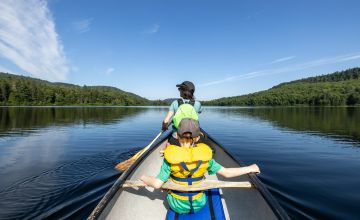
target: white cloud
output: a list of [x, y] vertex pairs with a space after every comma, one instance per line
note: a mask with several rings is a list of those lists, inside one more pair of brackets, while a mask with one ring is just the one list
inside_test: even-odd
[[254, 76], [263, 72], [265, 71], [253, 71], [255, 72], [251, 72], [244, 74], [235, 76], [227, 77], [224, 79], [210, 82], [198, 85], [201, 87], [204, 86], [207, 86], [219, 84], [227, 82], [236, 80], [240, 77], [249, 77]]
[[153, 34], [157, 33], [160, 29], [160, 25], [158, 24], [153, 24], [152, 27], [146, 30], [145, 31], [146, 34]]
[[314, 67], [343, 62], [353, 60], [360, 59], [360, 52], [356, 52], [358, 53], [347, 54], [334, 57], [329, 57], [311, 61], [282, 68], [275, 69], [271, 69], [256, 71], [238, 75], [236, 75], [219, 80], [209, 82], [201, 84], [198, 86], [202, 87], [225, 83], [226, 82], [234, 81], [244, 79], [254, 78], [266, 75], [285, 73], [302, 70]]
[[78, 21], [74, 22], [73, 25], [74, 29], [79, 33], [84, 33], [90, 31], [90, 26], [93, 19], [91, 18], [87, 19], [85, 19]]
[[344, 57], [339, 59], [339, 61], [342, 61], [340, 62], [344, 61], [348, 61], [358, 59], [360, 58], [360, 55], [351, 55], [353, 56]]
[[47, 6], [46, 0], [0, 0], [0, 55], [14, 63], [20, 68], [36, 77], [49, 80], [58, 81], [65, 81], [69, 70], [67, 63], [62, 44], [56, 32], [52, 16]]
[[113, 71], [114, 72], [115, 69], [111, 67], [107, 69], [105, 73], [106, 75], [110, 75]]
[[272, 64], [283, 62], [294, 59], [296, 57], [294, 56], [287, 56], [289, 57], [285, 57], [277, 59], [269, 63]]

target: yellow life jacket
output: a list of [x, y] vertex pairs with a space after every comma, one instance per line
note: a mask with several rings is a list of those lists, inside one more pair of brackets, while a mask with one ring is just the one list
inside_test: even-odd
[[[208, 163], [212, 158], [212, 152], [211, 148], [207, 144], [200, 143], [192, 147], [181, 147], [173, 145], [169, 145], [164, 152], [164, 157], [170, 165], [171, 173], [170, 178], [174, 183], [182, 185], [192, 185], [199, 184], [203, 179], [209, 165]], [[201, 197], [204, 191], [188, 192], [170, 191], [170, 194], [174, 197], [181, 200], [189, 200], [191, 205], [193, 199], [194, 200]]]

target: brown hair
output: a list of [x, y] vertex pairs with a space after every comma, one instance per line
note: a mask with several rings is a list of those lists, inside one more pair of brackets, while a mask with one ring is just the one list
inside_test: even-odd
[[180, 92], [180, 96], [185, 99], [194, 100], [194, 98], [193, 91], [185, 90], [180, 90], [179, 88]]
[[178, 135], [179, 142], [182, 144], [186, 144], [184, 143], [190, 144], [194, 144], [195, 140], [194, 142], [194, 138], [191, 137], [191, 133], [186, 133], [184, 134], [183, 135], [183, 136]]

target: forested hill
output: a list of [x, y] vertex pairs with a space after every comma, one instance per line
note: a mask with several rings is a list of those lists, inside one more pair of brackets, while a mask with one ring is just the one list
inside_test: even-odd
[[64, 83], [53, 83], [46, 81], [29, 77], [22, 76], [5, 73], [0, 73], [0, 105], [118, 105], [123, 106], [146, 105], [152, 104], [152, 102], [135, 94], [123, 91], [117, 88], [104, 86], [81, 86]]
[[204, 102], [202, 103], [205, 105], [236, 106], [291, 106], [296, 105], [325, 106], [360, 105], [360, 68], [353, 68], [347, 70], [325, 75], [313, 77], [282, 83], [267, 90], [246, 95], [231, 97], [227, 97]]
[[279, 87], [285, 85], [292, 84], [300, 82], [316, 83], [323, 82], [336, 82], [350, 80], [360, 79], [360, 68], [354, 68], [343, 71], [337, 72], [330, 74], [313, 77], [309, 77], [304, 79], [297, 80], [289, 82], [282, 83], [277, 86], [273, 87], [274, 88]]

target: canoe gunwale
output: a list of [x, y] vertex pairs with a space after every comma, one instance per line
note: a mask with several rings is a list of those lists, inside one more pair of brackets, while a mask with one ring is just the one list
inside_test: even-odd
[[167, 139], [170, 138], [168, 137], [172, 134], [170, 131], [170, 133], [166, 135], [158, 141], [156, 142], [145, 152], [125, 171], [124, 171], [107, 192], [92, 212], [88, 217], [87, 220], [91, 220], [98, 219], [98, 218], [102, 213], [106, 206], [109, 202], [115, 195], [129, 176], [131, 175], [142, 162], [145, 158], [149, 156], [157, 147]]
[[[283, 208], [282, 208], [278, 202], [272, 195], [264, 185], [255, 174], [249, 173], [251, 174], [246, 174], [250, 177], [251, 182], [260, 193], [266, 201], [277, 217], [282, 220], [290, 220], [290, 218]], [[213, 141], [219, 147], [231, 158], [235, 161], [241, 166], [247, 166], [243, 162], [238, 160], [231, 155], [227, 150], [220, 145], [218, 141], [212, 137], [206, 132], [202, 129], [201, 130], [202, 132], [207, 135], [207, 137]]]

